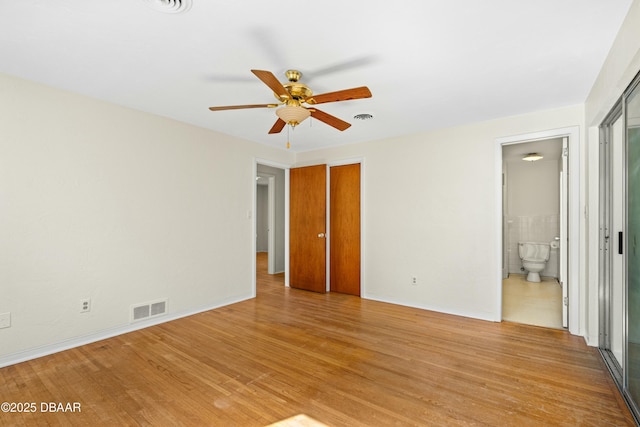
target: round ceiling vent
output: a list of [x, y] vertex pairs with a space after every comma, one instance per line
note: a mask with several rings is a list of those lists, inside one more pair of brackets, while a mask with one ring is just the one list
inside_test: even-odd
[[373, 115], [368, 113], [364, 113], [360, 114], [354, 115], [354, 119], [361, 120], [369, 120], [373, 118]]
[[191, 0], [142, 0], [145, 4], [155, 10], [166, 13], [179, 13], [184, 12], [190, 9], [191, 5]]

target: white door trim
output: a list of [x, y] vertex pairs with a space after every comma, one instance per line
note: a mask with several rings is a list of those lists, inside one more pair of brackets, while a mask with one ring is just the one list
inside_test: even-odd
[[[578, 336], [580, 329], [580, 271], [579, 267], [580, 251], [580, 167], [580, 134], [578, 126], [569, 127], [518, 135], [496, 138], [495, 143], [495, 186], [496, 192], [495, 203], [496, 211], [495, 225], [497, 233], [496, 239], [496, 260], [503, 260], [502, 221], [503, 217], [502, 204], [502, 147], [506, 145], [528, 142], [536, 140], [569, 137], [569, 167], [568, 234], [569, 238], [568, 249], [569, 253], [568, 258], [569, 319], [568, 326], [569, 332]], [[497, 311], [495, 321], [502, 321], [502, 265], [499, 261], [496, 266], [496, 277], [498, 281], [495, 288], [496, 292]]]
[[559, 272], [558, 276], [562, 287], [562, 326], [568, 329], [568, 305], [564, 302], [568, 300], [569, 293], [567, 277], [568, 277], [568, 241], [567, 237], [568, 229], [568, 165], [569, 158], [568, 154], [568, 137], [562, 138], [562, 145], [561, 162], [562, 166], [560, 174], [560, 245], [559, 249], [560, 253]]

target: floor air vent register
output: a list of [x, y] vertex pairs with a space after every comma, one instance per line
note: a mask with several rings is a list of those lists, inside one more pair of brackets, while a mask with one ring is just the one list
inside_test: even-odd
[[164, 300], [160, 300], [142, 304], [134, 305], [131, 308], [131, 322], [135, 322], [159, 316], [166, 314], [167, 310], [167, 301], [165, 298]]

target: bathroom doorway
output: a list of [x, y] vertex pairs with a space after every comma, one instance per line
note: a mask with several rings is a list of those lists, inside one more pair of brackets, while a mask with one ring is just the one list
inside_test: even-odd
[[[502, 147], [502, 307], [502, 320], [560, 329], [568, 327], [567, 240], [568, 182], [567, 178], [568, 162], [568, 138], [559, 136], [511, 144]], [[533, 266], [526, 270], [521, 257], [523, 250], [532, 247], [540, 248], [543, 261], [536, 270]], [[533, 281], [536, 274], [529, 275], [529, 271], [539, 270], [540, 281]]]

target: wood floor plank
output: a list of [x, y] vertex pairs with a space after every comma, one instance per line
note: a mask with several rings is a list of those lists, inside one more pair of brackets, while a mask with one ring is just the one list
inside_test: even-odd
[[342, 294], [320, 294], [283, 287], [283, 276], [266, 274], [266, 256], [259, 256], [257, 298], [1, 369], [0, 388], [3, 402], [81, 402], [81, 413], [0, 413], [0, 425], [107, 425], [264, 426], [302, 414], [328, 426], [516, 425], [521, 426], [560, 425], [634, 425], [633, 420], [596, 350], [586, 346], [583, 339], [558, 330], [506, 322], [494, 323], [393, 305]]

